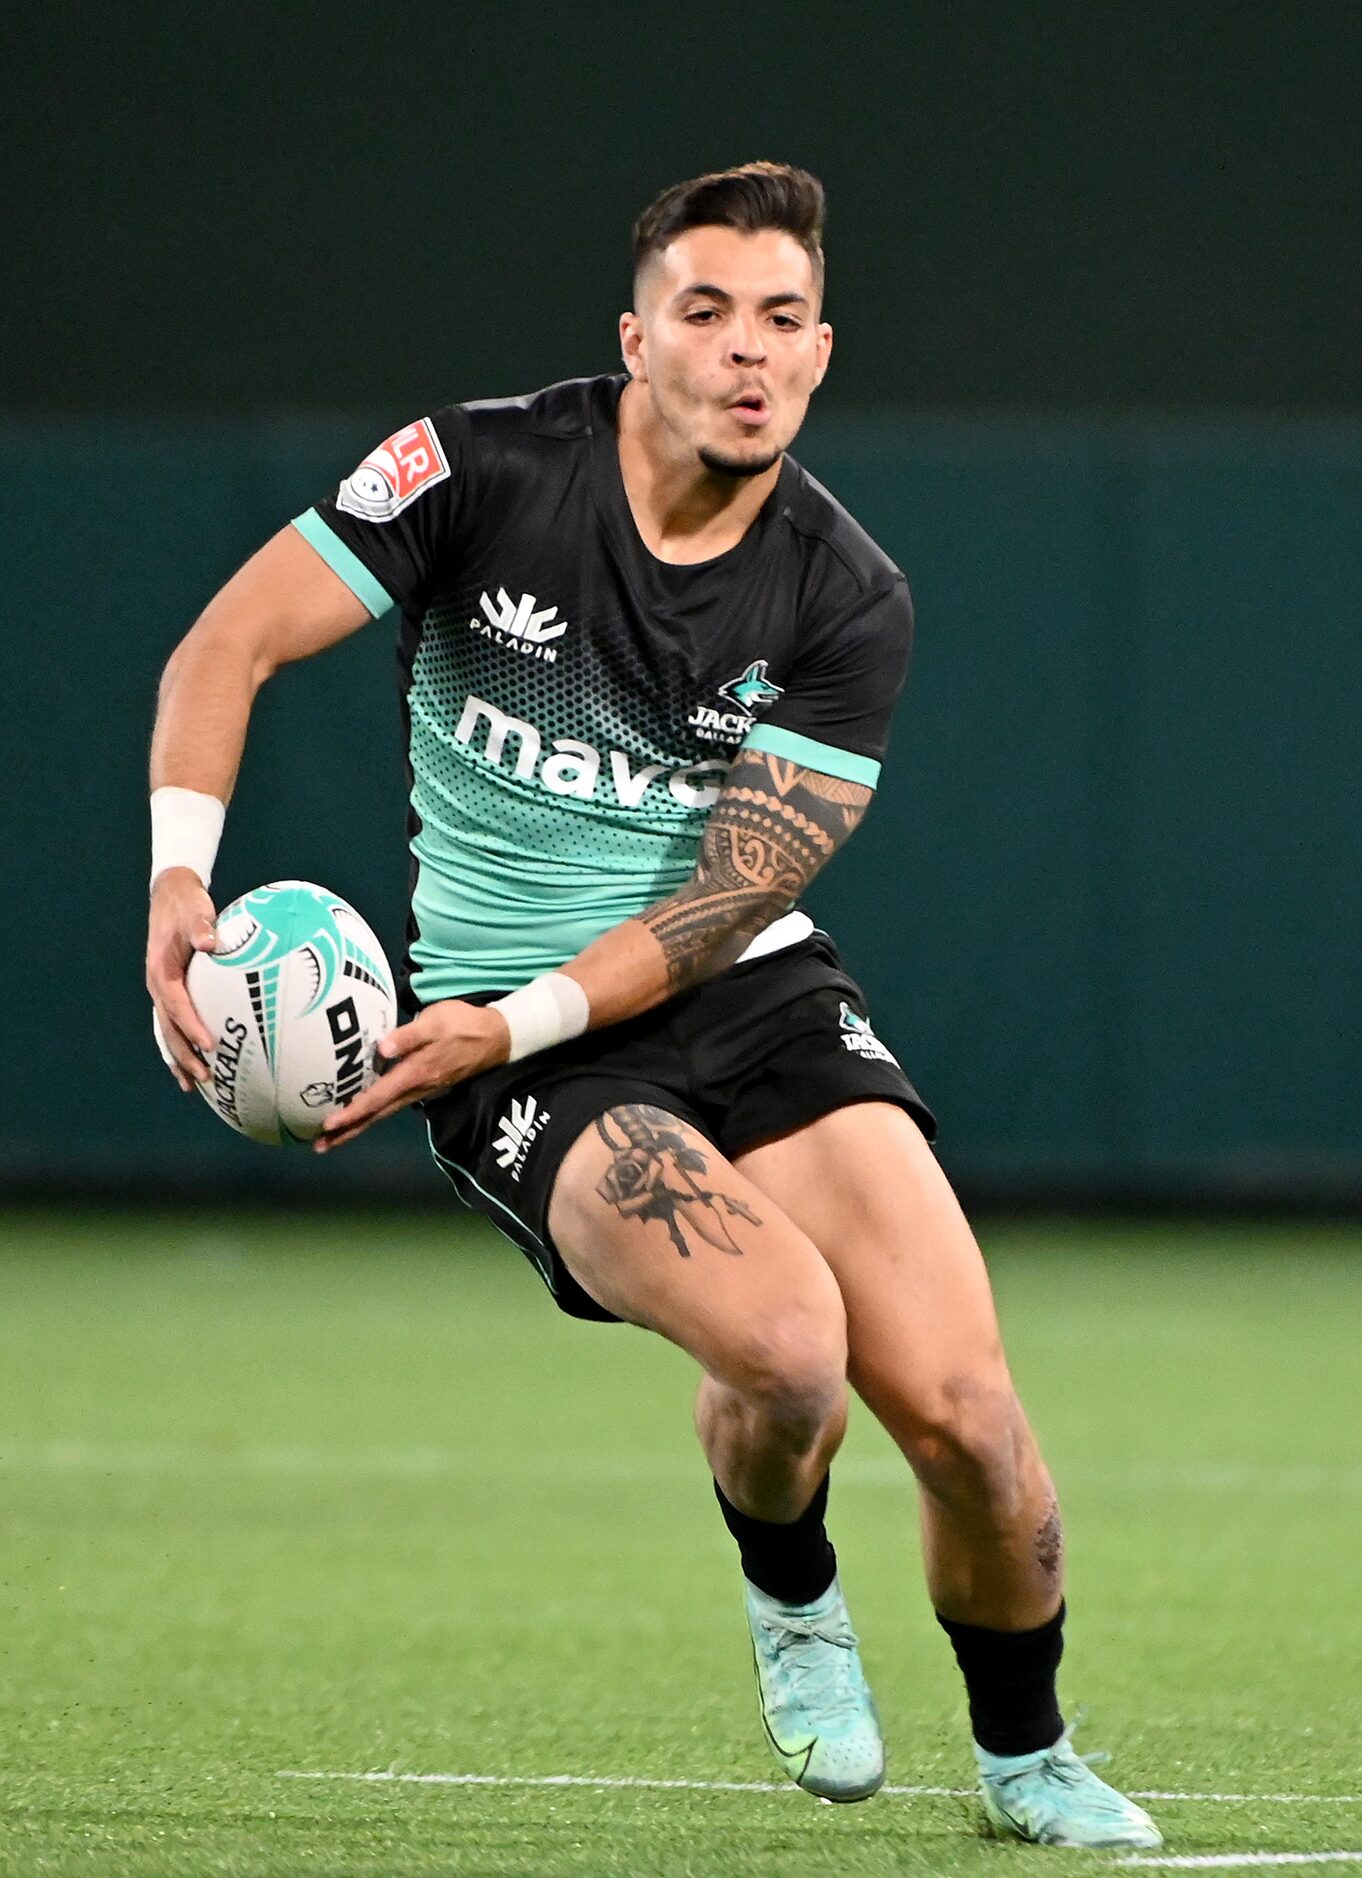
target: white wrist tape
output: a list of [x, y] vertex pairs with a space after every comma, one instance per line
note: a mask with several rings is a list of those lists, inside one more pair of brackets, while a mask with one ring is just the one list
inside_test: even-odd
[[523, 987], [491, 1003], [488, 1008], [499, 1011], [507, 1023], [510, 1033], [509, 1063], [576, 1037], [586, 1031], [591, 1016], [587, 995], [576, 981], [558, 971], [539, 976]]
[[169, 867], [187, 867], [197, 874], [206, 889], [209, 883], [225, 820], [225, 805], [216, 797], [185, 788], [166, 786], [153, 791], [150, 798], [152, 837], [151, 883]]

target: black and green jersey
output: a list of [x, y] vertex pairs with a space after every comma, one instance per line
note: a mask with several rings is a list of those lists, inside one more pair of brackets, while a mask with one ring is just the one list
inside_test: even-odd
[[891, 712], [906, 675], [913, 619], [904, 576], [829, 494], [788, 457], [756, 522], [734, 549], [704, 564], [677, 567], [654, 558], [640, 538], [623, 488], [614, 422], [624, 377], [569, 381], [524, 398], [451, 406], [387, 439], [337, 491], [294, 525], [375, 616], [400, 608], [402, 678], [409, 735], [413, 875], [412, 986], [420, 1001], [515, 987], [565, 962], [601, 933], [677, 889], [692, 873], [706, 817], [736, 750], [743, 744], [867, 786], [876, 783]]

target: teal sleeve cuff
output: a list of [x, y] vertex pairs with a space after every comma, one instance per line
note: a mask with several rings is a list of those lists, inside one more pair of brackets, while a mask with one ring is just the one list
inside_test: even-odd
[[877, 785], [881, 767], [879, 762], [776, 726], [758, 724], [744, 739], [743, 748], [776, 756], [795, 762], [804, 767], [847, 781], [873, 788]]
[[397, 604], [377, 579], [356, 555], [330, 528], [315, 508], [292, 520], [292, 525], [360, 601], [376, 620]]

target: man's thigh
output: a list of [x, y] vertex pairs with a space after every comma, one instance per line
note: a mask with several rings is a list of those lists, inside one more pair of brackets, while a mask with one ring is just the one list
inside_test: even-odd
[[547, 1220], [553, 1244], [578, 1285], [615, 1316], [661, 1333], [688, 1351], [719, 1381], [745, 1381], [767, 1361], [776, 1366], [802, 1352], [845, 1360], [845, 1321], [838, 1283], [808, 1236], [697, 1128], [656, 1105], [629, 1101], [609, 1108], [577, 1136], [555, 1179]]
[[887, 1103], [867, 1102], [842, 1107], [777, 1140], [735, 1156], [735, 1165], [764, 1198], [773, 1199], [813, 1243], [837, 1280], [847, 1314], [850, 1378], [859, 1393], [896, 1435], [929, 1429], [951, 1419], [962, 1395], [1011, 1391], [989, 1280], [977, 1244], [951, 1188], [920, 1131], [903, 1109]]

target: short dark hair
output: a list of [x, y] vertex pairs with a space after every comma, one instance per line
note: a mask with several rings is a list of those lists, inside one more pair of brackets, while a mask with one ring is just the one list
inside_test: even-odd
[[681, 234], [695, 227], [726, 226], [748, 233], [769, 229], [784, 231], [794, 237], [808, 254], [820, 293], [824, 278], [823, 236], [825, 193], [821, 182], [808, 171], [783, 164], [759, 160], [676, 184], [664, 191], [639, 217], [632, 232], [635, 282], [647, 261]]

